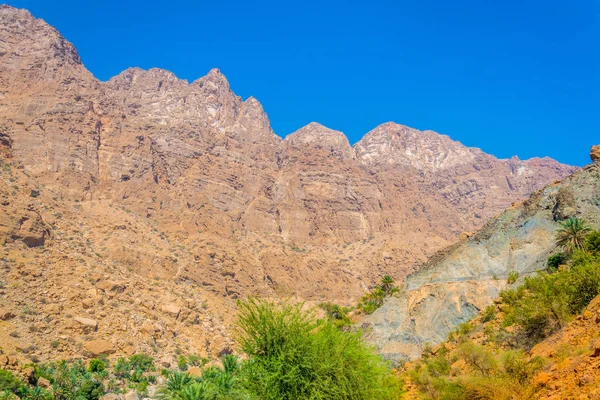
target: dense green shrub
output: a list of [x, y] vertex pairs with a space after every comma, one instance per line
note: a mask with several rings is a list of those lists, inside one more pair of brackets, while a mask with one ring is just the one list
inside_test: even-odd
[[518, 271], [516, 271], [512, 270], [514, 271], [510, 271], [507, 278], [507, 282], [509, 285], [514, 283], [518, 280], [519, 276], [519, 275]]
[[549, 272], [556, 272], [559, 266], [565, 263], [567, 259], [566, 255], [563, 253], [559, 253], [552, 255], [548, 258], [547, 263], [547, 268]]
[[530, 380], [543, 366], [544, 362], [542, 358], [538, 356], [529, 359], [523, 350], [514, 350], [512, 351], [508, 351], [503, 354], [502, 361], [503, 367], [506, 375], [522, 384], [523, 384]]
[[489, 376], [497, 367], [497, 363], [494, 355], [481, 346], [477, 345], [470, 341], [467, 341], [458, 348], [458, 355], [464, 360], [467, 365], [477, 372], [484, 376]]
[[587, 250], [588, 251], [593, 255], [600, 255], [600, 231], [594, 231], [587, 236], [585, 246]]
[[106, 375], [106, 371], [89, 371], [94, 368], [98, 368], [99, 364], [95, 363], [96, 367], [87, 367], [80, 360], [70, 364], [65, 361], [61, 361], [57, 363], [53, 362], [36, 366], [35, 374], [37, 378], [43, 377], [49, 380], [52, 385], [53, 397], [41, 389], [32, 388], [42, 396], [47, 396], [47, 398], [59, 400], [98, 400], [105, 392], [104, 386], [102, 380]]
[[495, 318], [496, 311], [496, 307], [495, 305], [491, 305], [486, 307], [482, 315], [482, 322], [489, 322], [494, 320]]
[[389, 399], [399, 397], [400, 385], [385, 362], [361, 341], [358, 334], [342, 331], [329, 321], [317, 322], [313, 313], [302, 310], [302, 305], [286, 303], [279, 305], [255, 299], [251, 299], [246, 302], [239, 303], [238, 341], [242, 349], [250, 358], [243, 368], [246, 375], [246, 383], [252, 394], [261, 399]]
[[589, 302], [600, 293], [600, 261], [596, 257], [581, 251], [575, 251], [569, 261], [570, 268], [552, 273], [539, 273], [535, 276], [525, 278], [523, 285], [515, 289], [501, 292], [501, 298], [507, 310], [504, 319], [503, 326], [509, 326], [515, 324], [520, 327], [521, 336], [520, 341], [524, 346], [530, 346], [545, 338], [567, 323], [572, 316], [582, 311]]
[[328, 318], [337, 326], [341, 328], [345, 326], [351, 325], [351, 321], [347, 314], [350, 310], [350, 308], [344, 307], [328, 302], [329, 303], [322, 303], [320, 306], [325, 312]]
[[22, 395], [24, 393], [25, 387], [23, 383], [18, 379], [10, 372], [2, 369], [0, 369], [0, 392], [5, 392], [14, 394], [18, 395]]
[[101, 372], [105, 371], [106, 367], [106, 365], [104, 361], [99, 359], [92, 359], [89, 364], [88, 371], [93, 373], [96, 372]]

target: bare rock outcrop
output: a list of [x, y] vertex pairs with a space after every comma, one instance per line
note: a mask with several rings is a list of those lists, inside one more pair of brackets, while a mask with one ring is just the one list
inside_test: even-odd
[[368, 337], [386, 357], [396, 361], [418, 358], [425, 344], [436, 344], [444, 340], [450, 331], [459, 324], [469, 320], [490, 304], [508, 284], [507, 279], [510, 272], [515, 271], [524, 276], [546, 268], [546, 261], [555, 247], [555, 233], [558, 226], [554, 211], [565, 201], [573, 210], [569, 214], [581, 216], [594, 226], [600, 226], [600, 208], [596, 199], [600, 196], [600, 166], [593, 164], [567, 178], [563, 182], [550, 185], [535, 193], [520, 205], [508, 209], [497, 217], [492, 219], [476, 234], [444, 250], [434, 257], [417, 272], [408, 277], [399, 296], [390, 298], [384, 305], [363, 322], [370, 327]]
[[598, 146], [592, 146], [592, 147], [590, 151], [590, 157], [593, 162], [599, 162], [600, 160], [600, 145], [596, 145]]

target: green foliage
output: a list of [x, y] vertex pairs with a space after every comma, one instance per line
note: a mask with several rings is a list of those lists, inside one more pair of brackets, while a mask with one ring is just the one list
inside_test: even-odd
[[585, 242], [586, 236], [590, 233], [591, 229], [583, 219], [576, 217], [571, 217], [562, 223], [556, 234], [557, 245], [563, 246], [568, 253], [570, 253], [576, 250], [585, 250]]
[[386, 296], [388, 296], [397, 288], [394, 286], [394, 282], [390, 275], [385, 275], [382, 279], [380, 286], [383, 291], [384, 291]]
[[331, 303], [322, 303], [320, 306], [325, 312], [327, 316], [334, 324], [340, 328], [351, 325], [351, 321], [347, 314], [351, 309], [347, 307], [342, 307], [336, 304]]
[[105, 362], [99, 359], [92, 359], [89, 364], [88, 371], [93, 373], [94, 372], [101, 372], [105, 371], [106, 367]]
[[177, 371], [168, 372], [166, 385], [161, 388], [157, 394], [159, 400], [224, 400], [249, 399], [250, 396], [239, 378], [240, 371], [241, 371], [237, 357], [231, 355], [227, 355], [222, 358], [223, 368], [212, 367], [202, 370], [202, 377], [193, 377], [186, 373]]
[[529, 359], [523, 350], [514, 350], [512, 351], [508, 351], [502, 355], [502, 362], [505, 373], [511, 378], [523, 384], [530, 380], [539, 370], [541, 370], [544, 364], [544, 360], [538, 356]]
[[483, 313], [482, 318], [482, 322], [489, 322], [494, 320], [495, 318], [496, 307], [495, 305], [491, 305], [487, 307], [486, 307]]
[[600, 231], [595, 231], [591, 233], [586, 237], [586, 241], [585, 246], [587, 250], [588, 251], [593, 255], [600, 255]]
[[516, 282], [519, 277], [519, 275], [518, 271], [516, 271], [512, 270], [514, 271], [510, 271], [508, 275], [507, 282], [508, 284], [512, 284]]
[[131, 369], [127, 359], [121, 357], [117, 361], [114, 367], [114, 368], [113, 372], [116, 377], [121, 379], [125, 379], [129, 378]]
[[209, 359], [196, 355], [192, 354], [187, 356], [187, 362], [189, 366], [195, 366], [202, 367], [208, 363]]
[[177, 362], [178, 368], [179, 370], [183, 371], [187, 371], [188, 367], [187, 359], [184, 355], [180, 355], [178, 359], [178, 364]]
[[566, 254], [562, 253], [558, 253], [549, 257], [547, 263], [547, 268], [549, 272], [554, 272], [559, 269], [558, 268], [559, 266], [564, 264], [567, 260]]
[[24, 392], [26, 386], [10, 372], [2, 369], [0, 369], [0, 392], [5, 392], [21, 396]]
[[[47, 379], [51, 382], [53, 389], [53, 397], [41, 389], [32, 388], [36, 392], [36, 396], [47, 396], [42, 398], [61, 400], [98, 400], [105, 392], [101, 374], [103, 371], [90, 372], [90, 367], [86, 368], [83, 362], [79, 361], [69, 364], [65, 361], [61, 361], [57, 363], [42, 364], [36, 367], [36, 378], [43, 377]], [[99, 364], [96, 363], [95, 369]]]
[[518, 288], [501, 292], [501, 298], [507, 309], [503, 325], [508, 326], [515, 324], [520, 328], [520, 344], [530, 346], [545, 338], [567, 323], [572, 316], [582, 311], [585, 307], [596, 295], [600, 294], [600, 261], [595, 257], [580, 251], [576, 251], [571, 255], [570, 268], [552, 273], [539, 273], [536, 277], [526, 277], [524, 283]]
[[243, 351], [250, 357], [243, 367], [246, 385], [252, 394], [261, 399], [385, 399], [398, 398], [400, 386], [387, 365], [362, 342], [357, 334], [342, 331], [329, 321], [318, 322], [310, 311], [306, 312], [302, 310], [302, 305], [285, 303], [280, 305], [254, 299], [239, 303], [239, 317], [237, 333], [238, 341]]
[[[456, 400], [469, 399], [496, 399], [531, 398], [530, 394], [527, 390], [527, 385], [530, 380], [544, 365], [544, 360], [537, 356], [529, 360], [523, 351], [506, 351], [499, 356], [489, 350], [466, 339], [455, 352], [439, 351], [434, 355], [424, 356], [421, 361], [415, 363], [408, 373], [412, 382], [416, 385], [421, 395], [419, 398]], [[453, 368], [451, 362], [463, 361], [467, 369]]]
[[467, 365], [480, 374], [484, 376], [488, 376], [497, 369], [497, 363], [494, 355], [481, 346], [477, 345], [469, 341], [462, 344], [461, 345], [458, 350], [458, 355], [464, 360]]
[[117, 360], [112, 373], [118, 378], [124, 380], [130, 380], [136, 383], [144, 382], [147, 378], [144, 374], [151, 371], [155, 371], [155, 368], [153, 364], [153, 358], [145, 354], [136, 354], [131, 356], [127, 359], [122, 357]]
[[366, 314], [371, 314], [380, 307], [382, 306], [386, 297], [390, 296], [399, 291], [399, 289], [394, 285], [393, 280], [389, 275], [385, 275], [382, 279], [381, 283], [375, 287], [372, 291], [364, 295], [361, 300], [358, 306], [359, 309]]
[[151, 356], [144, 354], [136, 354], [129, 357], [129, 364], [132, 370], [139, 370], [143, 372], [146, 372], [154, 370], [153, 359]]

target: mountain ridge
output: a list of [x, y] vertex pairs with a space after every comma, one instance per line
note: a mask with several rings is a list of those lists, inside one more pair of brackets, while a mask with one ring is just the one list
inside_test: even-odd
[[[213, 68], [205, 75], [197, 78], [191, 82], [185, 79], [177, 77], [175, 73], [166, 69], [155, 67], [144, 69], [137, 67], [129, 67], [104, 81], [94, 77], [94, 80], [101, 85], [110, 85], [119, 80], [125, 75], [139, 73], [145, 75], [152, 75], [162, 84], [161, 75], [165, 78], [170, 79], [179, 84], [190, 86], [199, 85], [204, 81], [210, 81], [222, 85], [223, 88], [230, 89], [229, 82], [223, 73], [217, 68]], [[20, 21], [33, 21], [40, 24], [44, 27], [49, 29], [55, 33], [59, 42], [64, 44], [65, 51], [59, 51], [58, 56], [62, 55], [67, 56], [71, 54], [67, 59], [78, 65], [85, 67], [75, 47], [67, 40], [54, 28], [41, 18], [34, 17], [28, 10], [15, 8], [6, 4], [1, 4], [0, 10], [11, 13], [21, 15]], [[515, 156], [508, 158], [498, 158], [489, 153], [485, 153], [479, 147], [468, 147], [446, 135], [428, 129], [422, 130], [418, 130], [398, 123], [394, 121], [389, 121], [380, 124], [362, 135], [361, 138], [351, 145], [353, 151], [357, 152], [357, 148], [360, 148], [367, 137], [372, 133], [390, 128], [406, 130], [419, 133], [423, 135], [435, 134], [441, 140], [449, 139], [453, 142], [458, 143], [470, 151], [475, 152], [480, 152], [493, 157], [500, 161], [513, 159]], [[315, 123], [324, 126], [324, 125], [316, 121], [313, 121], [284, 136], [275, 134], [282, 140], [306, 128]], [[522, 160], [523, 162], [547, 157], [533, 157]], [[250, 99], [253, 99], [260, 103], [254, 96], [249, 96], [246, 100], [240, 99], [244, 102]], [[85, 70], [92, 76], [94, 75], [86, 68]], [[335, 129], [327, 127], [327, 129], [335, 130]]]
[[[100, 82], [69, 52], [77, 52], [54, 28], [24, 12], [3, 6], [0, 10], [0, 152], [4, 182], [0, 224], [1, 251], [7, 259], [24, 252], [55, 260], [48, 273], [69, 277], [72, 268], [81, 268], [81, 276], [93, 277], [97, 268], [109, 276], [113, 267], [121, 280], [143, 280], [147, 289], [156, 277], [165, 282], [165, 303], [177, 302], [182, 309], [187, 302], [172, 290], [184, 285], [210, 298], [210, 312], [193, 306], [198, 314], [223, 313], [223, 333], [235, 315], [235, 300], [246, 296], [291, 297], [315, 303], [330, 301], [346, 305], [353, 304], [386, 274], [400, 282], [431, 255], [450, 244], [463, 233], [477, 230], [485, 221], [536, 190], [577, 170], [552, 160], [502, 161], [433, 133], [425, 133], [395, 124], [381, 125], [375, 146], [389, 146], [391, 152], [372, 164], [359, 156], [344, 134], [313, 122], [282, 140], [273, 132], [267, 114], [257, 99], [238, 97], [218, 69], [190, 83], [165, 70], [129, 68], [107, 82]], [[115, 320], [109, 313], [71, 301], [64, 305], [72, 315], [94, 314], [102, 325]], [[10, 302], [0, 299], [0, 305], [17, 309], [24, 300], [46, 310], [40, 290], [30, 299], [21, 298], [22, 293], [11, 291]], [[140, 312], [132, 326], [145, 319], [161, 320], [160, 307], [150, 306]], [[183, 320], [169, 320], [168, 324], [193, 337], [192, 329], [182, 329]], [[64, 281], [91, 290], [91, 281]], [[111, 329], [102, 330], [96, 336], [110, 340]], [[27, 191], [13, 189], [17, 182], [28, 182]], [[127, 292], [136, 298], [148, 294], [146, 290]], [[73, 298], [86, 297], [79, 289]], [[53, 290], [60, 293], [59, 278]]]

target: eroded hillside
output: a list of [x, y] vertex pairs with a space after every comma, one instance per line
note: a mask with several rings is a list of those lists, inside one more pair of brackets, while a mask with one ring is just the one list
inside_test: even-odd
[[365, 323], [371, 326], [369, 338], [386, 357], [398, 361], [418, 358], [425, 345], [439, 343], [458, 325], [471, 319], [492, 302], [507, 285], [509, 274], [515, 273], [522, 277], [545, 268], [548, 257], [556, 246], [556, 230], [560, 222], [572, 216], [581, 216], [593, 226], [600, 226], [600, 164], [593, 163], [559, 183], [553, 184], [533, 194], [529, 199], [510, 208], [496, 218], [492, 219], [477, 233], [446, 249], [430, 259], [421, 270], [407, 278], [399, 296], [388, 299], [382, 307], [366, 319]]

